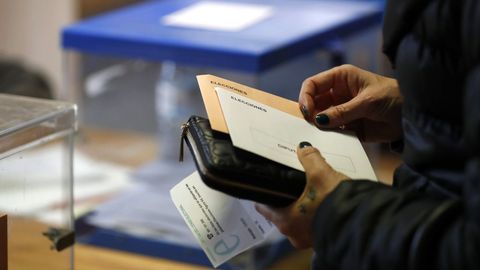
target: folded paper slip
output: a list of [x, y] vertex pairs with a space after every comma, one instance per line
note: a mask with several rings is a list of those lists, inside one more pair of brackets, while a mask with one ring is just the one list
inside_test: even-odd
[[239, 198], [251, 200], [277, 207], [287, 206], [297, 199], [302, 194], [306, 182], [305, 173], [252, 153], [233, 146], [230, 135], [212, 130], [208, 119], [193, 115], [182, 127], [182, 139], [180, 159], [183, 159], [183, 141], [185, 141], [194, 159], [201, 178], [207, 186]]

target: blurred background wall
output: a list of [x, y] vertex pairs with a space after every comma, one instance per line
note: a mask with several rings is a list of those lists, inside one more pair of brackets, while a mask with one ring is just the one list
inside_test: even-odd
[[78, 19], [90, 16], [135, 2], [139, 0], [48, 0], [44, 1], [40, 0], [0, 0], [0, 59], [4, 59], [20, 61], [28, 67], [45, 75], [49, 81], [56, 95], [61, 87], [62, 65], [62, 57], [60, 47], [60, 38], [59, 34], [62, 27]]

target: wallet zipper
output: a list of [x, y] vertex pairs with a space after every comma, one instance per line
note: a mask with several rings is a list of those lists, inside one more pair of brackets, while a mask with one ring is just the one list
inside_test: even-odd
[[[194, 147], [191, 147], [192, 152], [193, 150], [193, 155], [198, 157], [199, 155], [198, 151], [196, 149], [196, 142], [192, 135], [188, 132], [190, 125], [189, 121], [181, 126], [182, 131], [181, 136], [180, 150], [179, 161], [181, 162], [183, 161], [184, 153], [184, 145], [185, 141], [188, 144], [193, 144]], [[210, 177], [215, 178], [217, 178], [212, 175], [209, 174], [205, 166], [201, 160], [201, 158], [197, 158], [199, 159], [195, 159], [200, 171], [204, 174], [208, 175]]]
[[180, 143], [179, 162], [183, 162], [184, 156], [184, 143], [186, 139], [187, 134], [189, 126], [190, 126], [189, 122], [186, 123], [181, 125], [181, 130], [182, 130], [181, 134]]

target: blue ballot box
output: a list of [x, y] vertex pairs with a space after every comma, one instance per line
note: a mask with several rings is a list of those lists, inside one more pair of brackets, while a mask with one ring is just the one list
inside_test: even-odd
[[[309, 57], [318, 50], [331, 49], [332, 45], [380, 25], [384, 5], [376, 2], [342, 1], [274, 0], [259, 1], [247, 0], [211, 0], [207, 1], [191, 0], [152, 0], [80, 21], [64, 28], [61, 34], [65, 60], [65, 87], [62, 93], [63, 98], [76, 102], [79, 107], [79, 125], [93, 125], [121, 129], [131, 129], [157, 134], [159, 143], [158, 158], [147, 170], [149, 179], [159, 182], [167, 179], [176, 183], [194, 169], [193, 163], [177, 164], [180, 125], [193, 114], [206, 116], [195, 78], [197, 74], [210, 73], [235, 81], [274, 92], [280, 96], [292, 97], [298, 95], [298, 89], [281, 81], [287, 79], [299, 87], [301, 80], [321, 70], [317, 66], [314, 70], [289, 64], [304, 56]], [[119, 230], [90, 224], [88, 215], [77, 222], [80, 230], [87, 233], [80, 240], [93, 244], [156, 256], [208, 265], [206, 258], [198, 247], [187, 247], [169, 240], [147, 238]], [[287, 241], [282, 239], [260, 251], [275, 257], [286, 250]], [[263, 76], [282, 82], [277, 90], [260, 85]], [[172, 205], [158, 205], [157, 210], [167, 209]], [[271, 71], [281, 70], [281, 76]]]
[[[296, 99], [302, 80], [328, 67], [301, 65], [287, 66], [298, 58], [324, 48], [330, 49], [341, 41], [380, 25], [384, 5], [376, 1], [346, 1], [270, 0], [266, 1], [238, 0], [209, 1], [187, 0], [164, 1], [146, 1], [146, 2], [78, 22], [63, 29], [62, 34], [62, 46], [65, 52], [65, 88], [62, 96], [79, 104], [79, 121], [122, 128], [131, 128], [151, 132], [159, 132], [162, 138], [168, 138], [165, 147], [172, 145], [167, 131], [174, 129], [192, 113], [204, 115], [195, 78], [196, 74], [209, 73], [272, 92], [291, 99]], [[124, 89], [128, 98], [121, 100], [115, 95]], [[115, 100], [112, 106], [103, 106], [102, 99]], [[165, 148], [160, 154], [166, 156], [177, 151]], [[101, 115], [83, 107], [92, 106], [102, 111]], [[262, 85], [265, 76], [268, 82], [278, 83]], [[270, 72], [283, 67], [280, 74]], [[220, 5], [206, 10], [205, 5]], [[222, 16], [233, 10], [233, 16]], [[369, 42], [377, 46], [379, 39]], [[234, 15], [245, 9], [240, 17]], [[212, 20], [211, 25], [205, 24], [207, 20]], [[233, 27], [219, 27], [224, 25], [233, 25]], [[228, 4], [237, 6], [229, 9]], [[123, 108], [124, 114], [117, 108]]]

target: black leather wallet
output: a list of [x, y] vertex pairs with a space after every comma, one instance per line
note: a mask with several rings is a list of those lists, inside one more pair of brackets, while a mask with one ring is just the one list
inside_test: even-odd
[[238, 148], [233, 145], [229, 135], [211, 129], [209, 120], [198, 116], [192, 116], [182, 127], [182, 140], [180, 148], [180, 160], [183, 160], [183, 145], [185, 141], [194, 159], [199, 174], [206, 185], [212, 188], [236, 197], [255, 201], [277, 207], [287, 206], [297, 199], [303, 192], [306, 182], [305, 173], [247, 151]]

